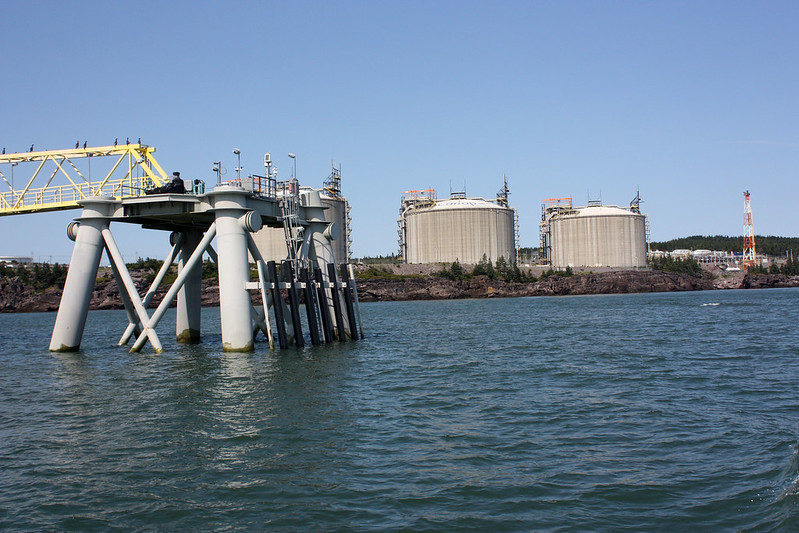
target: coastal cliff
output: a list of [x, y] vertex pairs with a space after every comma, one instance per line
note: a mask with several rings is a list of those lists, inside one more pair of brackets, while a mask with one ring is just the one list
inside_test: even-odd
[[[56, 311], [59, 307], [62, 291], [61, 287], [50, 287], [38, 291], [28, 284], [23, 283], [18, 277], [11, 278], [0, 278], [0, 312], [10, 313], [39, 312]], [[94, 310], [113, 309], [124, 309], [116, 283], [111, 279], [104, 277], [98, 277], [91, 298], [90, 309]], [[214, 279], [207, 279], [202, 282], [202, 306], [209, 307], [219, 305], [218, 282]], [[141, 272], [133, 271], [131, 276], [140, 294], [145, 294], [149, 287], [149, 283], [145, 279]], [[163, 285], [156, 293], [151, 302], [149, 307], [154, 308], [159, 304], [169, 289], [170, 285]]]
[[[393, 276], [382, 278], [363, 278], [356, 269], [359, 297], [361, 302], [479, 298], [664, 292], [707, 290], [799, 287], [799, 276], [788, 276], [780, 274], [764, 274], [750, 275], [742, 273], [720, 275], [707, 271], [694, 275], [655, 271], [629, 271], [586, 272], [568, 276], [551, 275], [535, 282], [508, 282], [483, 276], [475, 276], [468, 279], [452, 280], [434, 274], [433, 270], [414, 267], [413, 274], [406, 274], [412, 270], [404, 266], [382, 267]], [[62, 291], [58, 286], [38, 291], [16, 277], [0, 279], [0, 312], [44, 312], [58, 310]], [[112, 279], [100, 276], [95, 286], [90, 305], [91, 309], [123, 309], [116, 284]], [[202, 287], [202, 304], [207, 307], [219, 305], [218, 282], [214, 279], [204, 279]], [[149, 286], [142, 272], [132, 271], [131, 275], [140, 293], [144, 294]], [[169, 289], [168, 284], [158, 290], [150, 305], [155, 308]]]
[[603, 273], [581, 274], [567, 277], [550, 276], [540, 281], [526, 283], [510, 282], [479, 276], [465, 280], [451, 280], [435, 276], [426, 276], [398, 279], [367, 279], [358, 281], [359, 298], [362, 302], [375, 301], [420, 300], [440, 299], [572, 295], [710, 290], [715, 288], [713, 278], [708, 275], [695, 276], [655, 271], [616, 271]]

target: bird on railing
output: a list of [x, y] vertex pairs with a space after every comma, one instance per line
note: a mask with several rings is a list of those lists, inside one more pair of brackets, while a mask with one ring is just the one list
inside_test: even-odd
[[29, 151], [32, 152], [33, 152], [34, 148], [34, 144], [32, 144]]
[[76, 145], [75, 148], [78, 149], [79, 147], [79, 141], [80, 140], [76, 141]]
[[130, 144], [129, 137], [127, 137], [126, 140], [126, 145], [129, 145]]
[[4, 155], [6, 154], [6, 150], [4, 147], [2, 150], [2, 154]]
[[118, 144], [118, 138], [115, 138], [114, 146], [116, 147]]
[[138, 141], [139, 146], [141, 143], [141, 139], [139, 136]]
[[83, 148], [86, 149], [87, 145], [87, 141], [84, 141]]

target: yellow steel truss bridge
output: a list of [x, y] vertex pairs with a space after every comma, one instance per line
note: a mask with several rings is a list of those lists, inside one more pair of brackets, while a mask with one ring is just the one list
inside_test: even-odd
[[[0, 192], [0, 216], [78, 208], [81, 201], [96, 196], [109, 196], [117, 199], [142, 196], [146, 189], [163, 185], [170, 180], [154, 157], [155, 148], [138, 143], [114, 146], [79, 148], [63, 150], [34, 151], [0, 155], [0, 177], [8, 187], [7, 191]], [[101, 164], [95, 164], [94, 174], [102, 176], [100, 180], [92, 180], [91, 162], [100, 160]], [[82, 172], [74, 160], [89, 158]], [[104, 170], [97, 167], [110, 165], [110, 170]], [[24, 184], [21, 189], [17, 184]]]

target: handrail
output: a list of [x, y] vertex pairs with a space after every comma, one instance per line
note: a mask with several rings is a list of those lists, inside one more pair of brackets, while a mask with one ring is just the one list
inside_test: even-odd
[[65, 185], [51, 185], [43, 188], [4, 192], [0, 193], [0, 216], [41, 211], [48, 211], [79, 208], [79, 201], [94, 196], [108, 196], [117, 199], [143, 196], [145, 189], [152, 187], [154, 182], [148, 177], [130, 178], [97, 182], [81, 183]]

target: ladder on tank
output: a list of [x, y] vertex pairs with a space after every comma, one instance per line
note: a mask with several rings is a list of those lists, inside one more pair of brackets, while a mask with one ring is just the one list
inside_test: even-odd
[[295, 177], [287, 182], [280, 182], [281, 201], [280, 203], [284, 234], [288, 252], [288, 258], [297, 272], [300, 267], [298, 257], [298, 252], [303, 240], [302, 235], [302, 228], [299, 222], [299, 183]]

